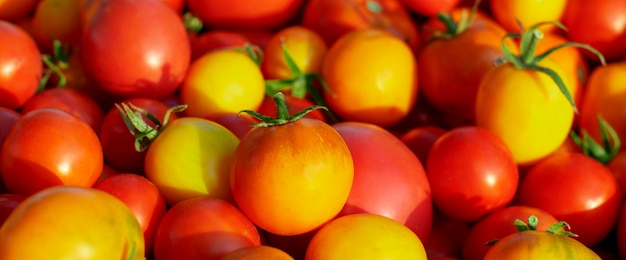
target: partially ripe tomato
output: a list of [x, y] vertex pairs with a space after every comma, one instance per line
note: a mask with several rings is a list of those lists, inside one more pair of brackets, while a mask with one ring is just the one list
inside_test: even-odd
[[0, 94], [0, 107], [6, 107], [12, 109], [18, 109], [30, 98], [36, 93], [42, 74], [42, 63], [39, 50], [34, 40], [25, 30], [10, 22], [6, 21], [0, 21], [0, 36], [3, 40], [0, 43]]

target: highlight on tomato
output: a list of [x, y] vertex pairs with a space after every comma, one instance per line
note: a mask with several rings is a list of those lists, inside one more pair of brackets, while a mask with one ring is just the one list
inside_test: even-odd
[[[489, 0], [489, 6], [492, 14], [495, 20], [499, 23], [509, 32], [513, 32], [518, 33], [524, 30], [520, 28], [518, 21], [522, 24], [535, 24], [556, 21], [560, 21], [568, 2], [567, 0], [554, 0], [550, 1], [532, 0]], [[550, 29], [555, 29], [553, 25]]]

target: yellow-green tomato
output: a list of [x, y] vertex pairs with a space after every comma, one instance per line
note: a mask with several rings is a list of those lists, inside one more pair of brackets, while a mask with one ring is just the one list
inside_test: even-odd
[[197, 59], [191, 64], [186, 77], [180, 89], [180, 98], [182, 103], [189, 106], [184, 112], [187, 116], [200, 117], [211, 119], [222, 114], [237, 113], [242, 110], [256, 110], [262, 103], [265, 93], [265, 87], [264, 78], [259, 67], [251, 58], [242, 52], [230, 49], [219, 49], [205, 54]]
[[368, 213], [359, 213], [357, 214], [345, 215], [331, 221], [324, 226], [314, 235], [307, 248], [305, 260], [326, 260], [367, 259], [421, 260], [426, 260], [427, 256], [423, 245], [421, 241], [414, 232], [404, 225], [389, 218], [380, 215]]
[[160, 190], [169, 205], [173, 205], [183, 200], [204, 195], [231, 201], [230, 179], [229, 174], [231, 161], [239, 140], [235, 135], [222, 125], [206, 119], [193, 117], [183, 117], [170, 122], [167, 126], [150, 145], [147, 151], [145, 161], [145, 174]]
[[543, 231], [531, 230], [512, 234], [495, 243], [489, 250], [485, 256], [484, 260], [495, 260], [504, 259], [511, 260], [534, 259], [554, 260], [558, 259], [579, 260], [600, 260], [601, 258], [592, 250], [574, 238], [562, 235], [558, 235]]

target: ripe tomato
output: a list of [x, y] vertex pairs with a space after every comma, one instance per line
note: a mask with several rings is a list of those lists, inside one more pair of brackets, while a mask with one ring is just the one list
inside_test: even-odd
[[48, 89], [38, 93], [27, 101], [22, 108], [22, 113], [25, 114], [31, 111], [42, 108], [55, 108], [63, 110], [78, 117], [91, 126], [94, 131], [99, 131], [104, 114], [100, 106], [95, 101], [85, 94], [74, 89], [68, 88], [54, 88], [52, 89]]
[[[621, 205], [622, 195], [615, 179], [609, 170], [603, 165], [597, 161], [580, 153], [560, 153], [549, 157], [533, 166], [526, 175], [520, 184], [517, 200], [519, 204], [543, 209], [558, 219], [565, 221], [571, 225], [575, 233], [579, 235], [576, 239], [587, 246], [592, 246], [597, 244], [607, 236], [616, 223]], [[556, 182], [560, 185], [552, 185]], [[588, 225], [592, 222], [596, 224]]]
[[605, 66], [597, 67], [592, 71], [586, 86], [582, 101], [578, 126], [580, 130], [585, 130], [595, 140], [601, 140], [601, 132], [598, 124], [597, 117], [600, 116], [615, 130], [618, 135], [620, 140], [626, 140], [626, 61], [609, 63]]
[[28, 33], [16, 25], [6, 21], [0, 21], [0, 36], [3, 40], [0, 43], [0, 93], [0, 106], [15, 109], [19, 108], [30, 98], [36, 93], [42, 74], [42, 63], [40, 59], [40, 53], [34, 40]]
[[211, 260], [216, 260], [233, 251], [242, 248], [261, 245], [260, 236], [255, 226], [233, 205], [226, 201], [206, 196], [202, 196], [182, 201], [168, 210], [160, 221], [156, 234], [154, 244], [154, 255], [156, 260], [166, 259]]
[[472, 226], [468, 223], [449, 218], [437, 210], [433, 217], [433, 223], [430, 234], [426, 240], [423, 240], [425, 249], [428, 256], [429, 260], [436, 259], [444, 259], [448, 258], [455, 259], [460, 259], [461, 255], [462, 246]]
[[259, 68], [249, 56], [242, 52], [230, 49], [221, 49], [206, 53], [191, 64], [189, 71], [180, 89], [180, 98], [182, 103], [189, 106], [184, 112], [187, 116], [200, 117], [210, 119], [218, 115], [226, 113], [236, 113], [242, 110], [256, 110], [262, 102], [265, 92], [264, 78]]
[[323, 63], [321, 75], [326, 81], [328, 88], [324, 95], [330, 109], [346, 120], [370, 123], [385, 127], [397, 123], [408, 115], [418, 96], [418, 86], [417, 63], [411, 50], [408, 45], [392, 35], [382, 30], [376, 29], [363, 29], [346, 34], [330, 48]]
[[234, 134], [240, 139], [241, 139], [252, 129], [251, 124], [258, 122], [254, 118], [246, 114], [230, 113], [225, 113], [227, 114], [222, 114], [212, 118], [212, 122], [213, 121], [223, 126], [229, 130]]
[[417, 156], [423, 166], [426, 164], [427, 157], [430, 150], [435, 141], [441, 136], [448, 131], [440, 127], [434, 126], [419, 126], [409, 130], [405, 132], [400, 136], [400, 140]]
[[621, 150], [606, 164], [607, 168], [612, 172], [616, 180], [624, 198], [626, 199], [626, 150]]
[[[297, 98], [290, 95], [285, 95], [285, 99], [287, 106], [288, 111], [290, 114], [294, 114], [308, 107], [315, 105], [313, 102], [306, 98]], [[265, 115], [274, 117], [277, 116], [277, 110], [276, 105], [272, 98], [267, 94], [257, 111], [258, 112]], [[304, 116], [322, 121], [326, 121], [323, 113], [319, 110], [314, 110]]]
[[[255, 224], [268, 232], [280, 235], [298, 235], [314, 230], [333, 218], [343, 207], [348, 197], [353, 180], [354, 172], [353, 161], [345, 141], [331, 126], [319, 120], [307, 118], [283, 117], [287, 106], [282, 102], [280, 118], [287, 123], [254, 127], [240, 142], [235, 152], [230, 173], [232, 191], [237, 204], [244, 214]], [[281, 92], [277, 96], [283, 96]]]
[[14, 110], [3, 107], [0, 107], [0, 149], [6, 138], [13, 127], [18, 120], [21, 116], [22, 115]]
[[315, 260], [322, 259], [326, 260], [343, 259], [351, 258], [356, 259], [406, 259], [423, 260], [427, 259], [426, 253], [423, 245], [420, 239], [409, 229], [405, 226], [389, 218], [375, 214], [363, 213], [343, 216], [335, 219], [323, 226], [313, 237], [307, 249], [305, 260]]
[[619, 256], [622, 258], [626, 257], [626, 204], [623, 204], [620, 214], [620, 216], [617, 225], [617, 244]]
[[148, 254], [152, 252], [154, 239], [158, 224], [163, 216], [166, 212], [166, 205], [163, 196], [154, 184], [144, 177], [136, 174], [126, 173], [121, 173], [110, 176], [93, 187], [106, 192], [114, 196], [124, 203], [132, 212], [137, 219], [143, 232], [145, 246], [145, 250]]
[[27, 196], [19, 194], [7, 193], [2, 193], [4, 194], [0, 194], [0, 226], [2, 225], [14, 210], [21, 202], [27, 198]]
[[8, 0], [4, 0], [0, 2], [0, 20], [15, 21], [28, 16], [35, 8], [39, 0], [26, 0], [16, 1]]
[[520, 33], [520, 27], [516, 20], [519, 20], [524, 25], [533, 25], [542, 22], [560, 21], [562, 15], [563, 15], [568, 0], [554, 0], [550, 1], [534, 0], [490, 0], [490, 9], [496, 21], [500, 23], [504, 27], [506, 31], [511, 32]]
[[95, 183], [101, 173], [103, 165], [102, 149], [97, 135], [89, 125], [77, 117], [64, 111], [53, 108], [41, 108], [23, 115], [15, 124], [0, 151], [0, 172], [3, 180], [9, 190], [14, 193], [29, 195], [48, 187], [60, 185], [72, 185], [90, 187]]
[[[369, 213], [382, 215], [405, 225], [417, 235], [420, 239], [424, 240], [428, 237], [431, 227], [433, 210], [430, 186], [422, 165], [417, 157], [394, 135], [382, 128], [375, 125], [355, 122], [342, 122], [332, 126], [341, 136], [349, 147], [354, 163], [354, 177], [350, 195], [338, 216], [359, 213]], [[384, 172], [384, 179], [380, 174]]]
[[145, 253], [143, 235], [139, 224], [131, 211], [119, 200], [106, 192], [91, 188], [71, 186], [57, 186], [45, 189], [28, 197], [17, 207], [5, 222], [0, 229], [0, 258], [5, 260], [20, 259], [120, 259], [137, 260], [144, 259]]
[[240, 33], [228, 30], [211, 30], [206, 32], [205, 32], [198, 35], [194, 34], [189, 34], [190, 41], [191, 47], [191, 58], [192, 62], [206, 53], [215, 50], [225, 48], [243, 48], [248, 41], [249, 40]]
[[257, 259], [280, 260], [291, 260], [295, 259], [285, 252], [277, 248], [269, 246], [263, 245], [259, 245], [257, 246], [252, 246], [240, 248], [230, 252], [222, 257], [221, 260], [244, 260], [248, 259], [250, 260]]
[[513, 224], [516, 219], [526, 219], [531, 215], [536, 216], [539, 221], [536, 230], [543, 231], [547, 230], [551, 224], [559, 221], [549, 213], [541, 209], [527, 206], [514, 205], [502, 208], [495, 211], [480, 219], [473, 224], [462, 246], [462, 259], [467, 260], [482, 260], [485, 256], [487, 252], [491, 247], [487, 242], [503, 238], [514, 233], [518, 232]]
[[[87, 1], [86, 5], [82, 10], [84, 31], [80, 46], [86, 74], [93, 78], [98, 86], [118, 96], [125, 97], [138, 96], [154, 98], [163, 98], [175, 92], [186, 75], [190, 60], [190, 48], [185, 28], [181, 19], [177, 13], [167, 6], [158, 1], [148, 0], [104, 0], [100, 1]], [[152, 30], [148, 28], [158, 28], [158, 30]]]
[[58, 40], [64, 43], [73, 46], [78, 46], [81, 36], [81, 32], [80, 0], [40, 0], [34, 12], [31, 25], [34, 38], [40, 46], [49, 51], [53, 50], [53, 40]]
[[441, 13], [446, 13], [454, 9], [462, 0], [441, 0], [437, 1], [425, 0], [400, 0], [405, 5], [412, 11], [422, 16], [433, 17]]

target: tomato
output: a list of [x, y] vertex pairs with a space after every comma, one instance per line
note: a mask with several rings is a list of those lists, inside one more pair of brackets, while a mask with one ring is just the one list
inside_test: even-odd
[[248, 39], [240, 33], [228, 30], [211, 30], [206, 32], [205, 32], [198, 35], [190, 34], [191, 52], [191, 60], [194, 61], [206, 53], [215, 50], [225, 48], [243, 48], [248, 41]]
[[184, 6], [185, 6], [186, 0], [159, 0], [164, 3], [178, 13], [182, 13], [180, 12], [182, 11]]
[[204, 25], [211, 28], [224, 29], [257, 29], [273, 30], [284, 26], [294, 19], [304, 2], [304, 0], [273, 0], [260, 2], [255, 0], [213, 1], [194, 0], [187, 0], [187, 8], [202, 21]]
[[432, 17], [437, 15], [440, 13], [446, 13], [450, 11], [456, 7], [462, 0], [441, 0], [437, 1], [423, 0], [402, 0], [401, 2], [405, 5], [412, 11], [422, 16]]
[[422, 166], [426, 164], [427, 157], [430, 150], [435, 141], [447, 131], [443, 128], [435, 126], [419, 126], [409, 130], [405, 132], [400, 136], [400, 140], [416, 155], [422, 164]]
[[97, 189], [102, 190], [114, 196], [124, 203], [132, 212], [137, 219], [143, 232], [146, 253], [152, 253], [154, 237], [159, 223], [161, 219], [166, 212], [166, 205], [163, 196], [154, 184], [144, 177], [136, 174], [126, 173], [121, 173], [108, 177], [93, 187]]
[[433, 223], [430, 234], [426, 240], [423, 240], [425, 249], [428, 256], [429, 260], [436, 259], [444, 259], [448, 257], [452, 259], [460, 259], [462, 246], [470, 230], [471, 226], [470, 224], [457, 220], [452, 219], [446, 216], [439, 211], [435, 211], [433, 218]]
[[613, 174], [616, 180], [621, 191], [623, 196], [626, 196], [626, 150], [622, 150], [616, 154], [606, 165], [606, 166]]
[[[84, 22], [83, 35], [80, 45], [85, 72], [102, 88], [117, 96], [126, 97], [139, 96], [153, 98], [163, 98], [175, 92], [183, 81], [190, 63], [190, 49], [186, 31], [181, 18], [169, 7], [157, 1], [147, 0], [104, 0], [102, 1], [88, 1], [86, 5], [82, 10]], [[153, 31], [149, 28], [159, 28]]]
[[540, 231], [544, 231], [548, 229], [551, 224], [559, 221], [549, 213], [541, 209], [533, 207], [516, 205], [512, 205], [497, 210], [480, 219], [473, 224], [462, 246], [462, 259], [471, 260], [482, 260], [491, 246], [485, 243], [495, 240], [501, 239], [507, 236], [518, 232], [513, 224], [516, 219], [526, 219], [531, 215], [536, 216], [539, 221], [536, 229]]
[[520, 28], [517, 19], [523, 26], [528, 26], [543, 22], [547, 22], [560, 21], [568, 1], [566, 0], [554, 0], [550, 1], [534, 0], [491, 0], [489, 2], [491, 11], [495, 20], [501, 24], [506, 30], [506, 31], [520, 33]]
[[247, 259], [251, 260], [256, 259], [261, 259], [284, 260], [293, 260], [294, 258], [289, 255], [285, 252], [277, 248], [269, 246], [263, 245], [253, 246], [240, 248], [230, 252], [222, 257], [221, 260], [243, 260]]
[[232, 113], [227, 113], [225, 114], [218, 115], [212, 118], [212, 122], [213, 121], [223, 126], [229, 130], [234, 134], [240, 139], [241, 139], [253, 128], [250, 126], [258, 121], [246, 114]]
[[423, 245], [420, 239], [409, 229], [405, 226], [393, 220], [386, 217], [374, 214], [362, 213], [343, 216], [335, 219], [322, 227], [313, 237], [307, 250], [305, 259], [309, 260], [326, 259], [324, 260], [353, 258], [354, 259], [406, 259], [423, 260], [427, 259], [426, 253]]
[[513, 234], [497, 242], [487, 253], [484, 260], [507, 259], [515, 260], [528, 259], [559, 259], [597, 260], [602, 259], [590, 249], [586, 247], [581, 243], [571, 237], [555, 235], [544, 231], [527, 231]]
[[616, 223], [621, 204], [622, 196], [616, 181], [611, 172], [599, 162], [580, 153], [560, 153], [549, 157], [534, 165], [529, 171], [520, 184], [518, 195], [518, 204], [543, 209], [557, 218], [569, 223], [578, 236], [577, 240], [588, 246], [596, 245], [607, 236]]
[[97, 135], [89, 125], [77, 117], [64, 111], [53, 108], [41, 108], [23, 115], [15, 124], [0, 151], [0, 172], [3, 180], [9, 190], [14, 193], [29, 195], [48, 187], [60, 185], [73, 185], [85, 187], [90, 187], [95, 183], [102, 171], [103, 160], [102, 149]]
[[76, 116], [91, 126], [94, 131], [99, 131], [104, 115], [103, 111], [97, 103], [87, 95], [82, 93], [77, 90], [69, 88], [54, 88], [42, 91], [31, 98], [25, 103], [22, 109], [22, 113], [25, 114], [31, 111], [42, 108], [57, 108], [63, 110]]
[[624, 204], [621, 210], [619, 219], [616, 227], [617, 233], [617, 245], [619, 256], [623, 258], [626, 256], [626, 204]]
[[307, 248], [312, 238], [319, 229], [315, 229], [306, 233], [298, 235], [285, 236], [273, 234], [274, 233], [264, 232], [266, 240], [264, 244], [281, 249], [287, 253], [295, 259], [304, 259], [305, 257]]
[[21, 202], [27, 198], [27, 196], [19, 194], [5, 193], [1, 194], [0, 195], [0, 226], [3, 224], [13, 211]]
[[[483, 13], [478, 13], [467, 28], [458, 32], [449, 32], [452, 28], [446, 28], [438, 18], [431, 18], [425, 23], [424, 28], [438, 28], [434, 31], [445, 36], [432, 35], [431, 41], [425, 44], [418, 56], [418, 67], [420, 90], [424, 98], [437, 110], [445, 116], [458, 118], [462, 125], [469, 125], [474, 123], [476, 97], [479, 86], [486, 73], [494, 67], [493, 62], [503, 55], [501, 49], [501, 39], [507, 33], [504, 29]], [[471, 11], [466, 8], [454, 9], [450, 19], [461, 28], [468, 18], [463, 18], [462, 12], [467, 16]], [[516, 47], [509, 38], [506, 43], [512, 51], [517, 52]]]
[[15, 124], [21, 116], [21, 114], [11, 109], [6, 108], [4, 107], [0, 107], [0, 147], [1, 147], [9, 133]]
[[91, 188], [71, 186], [57, 186], [45, 189], [28, 197], [11, 214], [0, 229], [0, 258], [8, 260], [17, 259], [120, 259], [136, 260], [144, 259], [144, 241], [140, 226], [133, 214], [121, 201], [106, 192]]
[[330, 109], [345, 120], [356, 121], [370, 123], [385, 127], [397, 123], [408, 115], [417, 98], [418, 88], [417, 63], [408, 45], [399, 39], [384, 31], [376, 29], [364, 29], [349, 33], [340, 39], [330, 48], [322, 65], [321, 75], [326, 81], [329, 90], [323, 93]]
[[[626, 44], [626, 20], [623, 18], [626, 13], [626, 2], [619, 0], [593, 1], [591, 0], [569, 0], [562, 19], [564, 26], [568, 28], [567, 33], [567, 37], [572, 41], [590, 45], [602, 53], [605, 58], [609, 61], [616, 61], [623, 57], [626, 53], [626, 49], [622, 47]], [[587, 59], [596, 63], [598, 60], [594, 53], [583, 51]], [[584, 15], [585, 19], [581, 19]]]
[[318, 33], [326, 42], [328, 46], [332, 46], [338, 39], [349, 32], [367, 28], [373, 28], [384, 30], [408, 43], [414, 51], [419, 47], [419, 33], [417, 27], [408, 10], [399, 0], [310, 0], [304, 7], [302, 16], [301, 25], [310, 29]]
[[34, 40], [28, 33], [16, 25], [6, 21], [0, 21], [0, 36], [3, 40], [0, 43], [0, 94], [0, 107], [5, 107], [13, 109], [19, 108], [30, 98], [36, 93], [42, 74], [42, 63], [40, 59], [40, 53]]
[[615, 130], [618, 135], [620, 140], [626, 140], [626, 97], [626, 75], [626, 61], [610, 63], [605, 66], [597, 67], [591, 72], [582, 100], [578, 125], [579, 130], [584, 130], [595, 140], [601, 140], [601, 133], [597, 119], [599, 115]]
[[[282, 111], [279, 118], [285, 122], [255, 127], [242, 139], [235, 151], [230, 173], [232, 193], [237, 204], [244, 214], [259, 227], [271, 233], [282, 235], [298, 235], [314, 230], [333, 218], [345, 204], [352, 186], [354, 171], [353, 161], [345, 141], [331, 126], [319, 120], [307, 118], [284, 117]], [[283, 102], [280, 109], [286, 113], [286, 106]], [[283, 95], [279, 92], [277, 99]]]
[[223, 200], [205, 196], [201, 196], [180, 202], [169, 209], [160, 221], [155, 237], [154, 248], [154, 255], [156, 260], [165, 259], [186, 259], [190, 260], [201, 259], [209, 260], [218, 259], [237, 249], [261, 245], [260, 236], [255, 226], [233, 205]]
[[237, 113], [242, 110], [256, 110], [262, 102], [265, 92], [264, 78], [259, 68], [247, 54], [231, 49], [222, 49], [207, 53], [193, 62], [180, 90], [180, 96], [181, 102], [189, 106], [184, 112], [187, 116], [201, 117], [210, 119], [218, 115], [226, 113]]
[[[134, 145], [135, 139], [124, 122], [119, 110], [115, 108], [110, 108], [104, 116], [98, 134], [101, 144], [105, 161], [109, 165], [117, 171], [140, 174], [144, 174], [144, 164], [146, 153], [145, 151], [137, 151]], [[154, 99], [137, 97], [124, 100], [122, 103], [129, 103], [146, 110], [160, 120], [163, 120], [168, 108], [163, 102]], [[171, 120], [178, 118], [177, 114], [170, 114]], [[155, 124], [149, 123], [153, 126]]]
[[[348, 146], [354, 162], [354, 177], [349, 197], [338, 216], [359, 213], [371, 213], [385, 216], [405, 225], [417, 235], [420, 239], [424, 240], [428, 237], [431, 228], [433, 211], [431, 189], [422, 165], [416, 155], [396, 137], [384, 129], [372, 124], [353, 122], [342, 122], [332, 126], [340, 134]], [[384, 179], [380, 174], [384, 172]]]
[[0, 20], [4, 20], [13, 21], [26, 17], [34, 10], [39, 0], [24, 0], [18, 1], [8, 0], [4, 0], [0, 2]]
[[50, 51], [53, 49], [53, 40], [58, 40], [64, 43], [74, 46], [78, 46], [81, 36], [80, 0], [40, 0], [32, 17], [32, 24], [33, 36], [39, 45]]
[[[315, 104], [308, 99], [304, 98], [296, 98], [289, 94], [285, 96], [285, 100], [287, 104], [288, 113], [293, 114]], [[257, 111], [262, 114], [275, 117], [277, 114], [277, 110], [276, 105], [273, 100], [270, 96], [266, 95], [263, 101]], [[304, 117], [313, 118], [322, 121], [327, 121], [323, 113], [319, 110], [313, 110]]]

